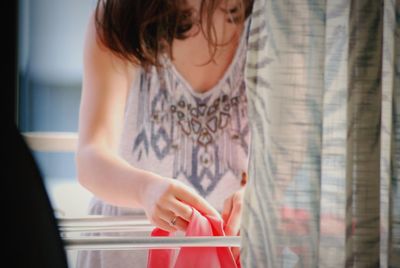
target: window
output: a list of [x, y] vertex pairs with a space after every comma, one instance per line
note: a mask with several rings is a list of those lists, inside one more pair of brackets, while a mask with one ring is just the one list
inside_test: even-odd
[[[82, 55], [84, 36], [87, 22], [91, 11], [95, 6], [95, 0], [72, 0], [68, 1], [58, 0], [19, 0], [18, 53], [18, 81], [19, 85], [18, 114], [18, 127], [32, 144], [34, 156], [42, 172], [49, 195], [56, 213], [62, 216], [73, 216], [85, 214], [90, 194], [77, 183], [73, 149], [76, 141], [81, 88], [82, 68]], [[60, 141], [63, 147], [58, 150], [51, 141]]]

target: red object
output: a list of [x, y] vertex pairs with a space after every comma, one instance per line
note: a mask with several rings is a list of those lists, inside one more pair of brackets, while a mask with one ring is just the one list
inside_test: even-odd
[[[239, 258], [235, 261], [234, 257], [229, 247], [182, 247], [180, 250], [175, 263], [172, 267], [177, 268], [182, 268], [186, 267], [199, 268], [207, 267], [214, 268], [241, 268]], [[225, 236], [222, 221], [211, 216], [204, 216], [194, 209], [186, 233], [186, 237], [193, 236]], [[171, 249], [153, 249], [149, 251], [148, 264], [148, 268], [167, 268], [171, 267], [171, 259], [175, 251]], [[169, 236], [170, 233], [156, 227], [151, 234], [151, 236]]]

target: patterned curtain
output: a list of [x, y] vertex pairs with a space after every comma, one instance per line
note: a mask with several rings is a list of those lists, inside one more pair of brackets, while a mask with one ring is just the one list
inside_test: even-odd
[[241, 235], [242, 239], [241, 261], [245, 267], [400, 267], [400, 0], [255, 0], [250, 28], [246, 70], [251, 131], [252, 135], [248, 186], [246, 191]]

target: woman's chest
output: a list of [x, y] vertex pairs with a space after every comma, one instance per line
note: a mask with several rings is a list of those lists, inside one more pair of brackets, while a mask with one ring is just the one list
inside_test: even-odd
[[131, 96], [128, 101], [124, 128], [121, 145], [121, 155], [133, 165], [167, 176], [181, 179], [189, 183], [205, 196], [214, 191], [221, 181], [230, 178], [232, 185], [239, 185], [241, 173], [247, 169], [248, 150], [250, 137], [247, 114], [247, 103], [244, 80], [239, 76], [242, 72], [240, 68], [230, 70], [237, 75], [227, 76], [220, 85], [204, 95], [191, 92], [179, 78], [172, 73], [156, 73], [143, 75], [131, 92]]
[[177, 70], [191, 86], [195, 91], [203, 93], [207, 91], [215, 85], [221, 79], [233, 60], [240, 40], [238, 29], [228, 28], [226, 33], [221, 33], [219, 39], [216, 35], [216, 42], [218, 45], [214, 46], [204, 35], [200, 33], [194, 37], [191, 37], [184, 40], [174, 40], [172, 47], [172, 55], [173, 57], [171, 61]]

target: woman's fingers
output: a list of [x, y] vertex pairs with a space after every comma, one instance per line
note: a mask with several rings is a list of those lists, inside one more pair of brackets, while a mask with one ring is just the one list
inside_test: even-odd
[[225, 231], [226, 235], [231, 236], [236, 236], [238, 233], [240, 229], [241, 216], [241, 212], [239, 208], [235, 207], [235, 205], [233, 205], [232, 213], [231, 214], [229, 218], [225, 227]]
[[152, 218], [153, 223], [162, 229], [169, 232], [173, 232], [177, 230], [176, 226], [170, 224], [174, 216], [174, 214], [165, 210], [159, 206], [156, 206], [153, 213]]
[[180, 217], [177, 217], [175, 224], [175, 226], [176, 226], [178, 230], [185, 231], [186, 231], [186, 230], [188, 226], [188, 222]]
[[[157, 195], [153, 198], [148, 198], [155, 202], [148, 202], [152, 204], [146, 212], [153, 223], [162, 229], [171, 232], [177, 231], [177, 229], [185, 231], [187, 228], [193, 212], [193, 208], [205, 215], [217, 217], [217, 219], [221, 219], [220, 215], [215, 208], [214, 208], [203, 198], [192, 189], [177, 181], [168, 181], [169, 187], [162, 193]], [[229, 212], [230, 208], [227, 208], [226, 217], [228, 219]]]
[[229, 196], [224, 202], [222, 213], [222, 218], [224, 223], [228, 223], [227, 222], [229, 218], [230, 213], [231, 215], [232, 205], [232, 196]]
[[171, 211], [176, 215], [180, 217], [184, 220], [188, 222], [191, 220], [192, 212], [192, 208], [184, 203], [176, 199], [173, 199], [171, 202], [170, 207]]
[[162, 219], [160, 218], [158, 218], [153, 220], [154, 223], [157, 227], [162, 229], [168, 232], [175, 232], [177, 230], [176, 227], [172, 226], [168, 223]]
[[219, 220], [220, 216], [219, 213], [205, 200], [199, 195], [195, 192], [189, 188], [184, 186], [185, 185], [178, 185], [178, 187], [176, 187], [175, 196], [180, 200], [190, 206], [191, 206], [202, 213], [206, 215], [216, 216]]
[[239, 191], [233, 195], [232, 202], [232, 207], [231, 212], [228, 219], [225, 227], [225, 231], [226, 235], [231, 236], [236, 236], [238, 233], [240, 229], [241, 220], [242, 208], [242, 193]]
[[157, 216], [161, 219], [167, 224], [175, 230], [172, 231], [180, 230], [184, 231], [187, 229], [188, 223], [188, 222], [183, 219], [178, 215], [171, 210], [163, 208], [158, 206], [156, 210], [155, 211]]

